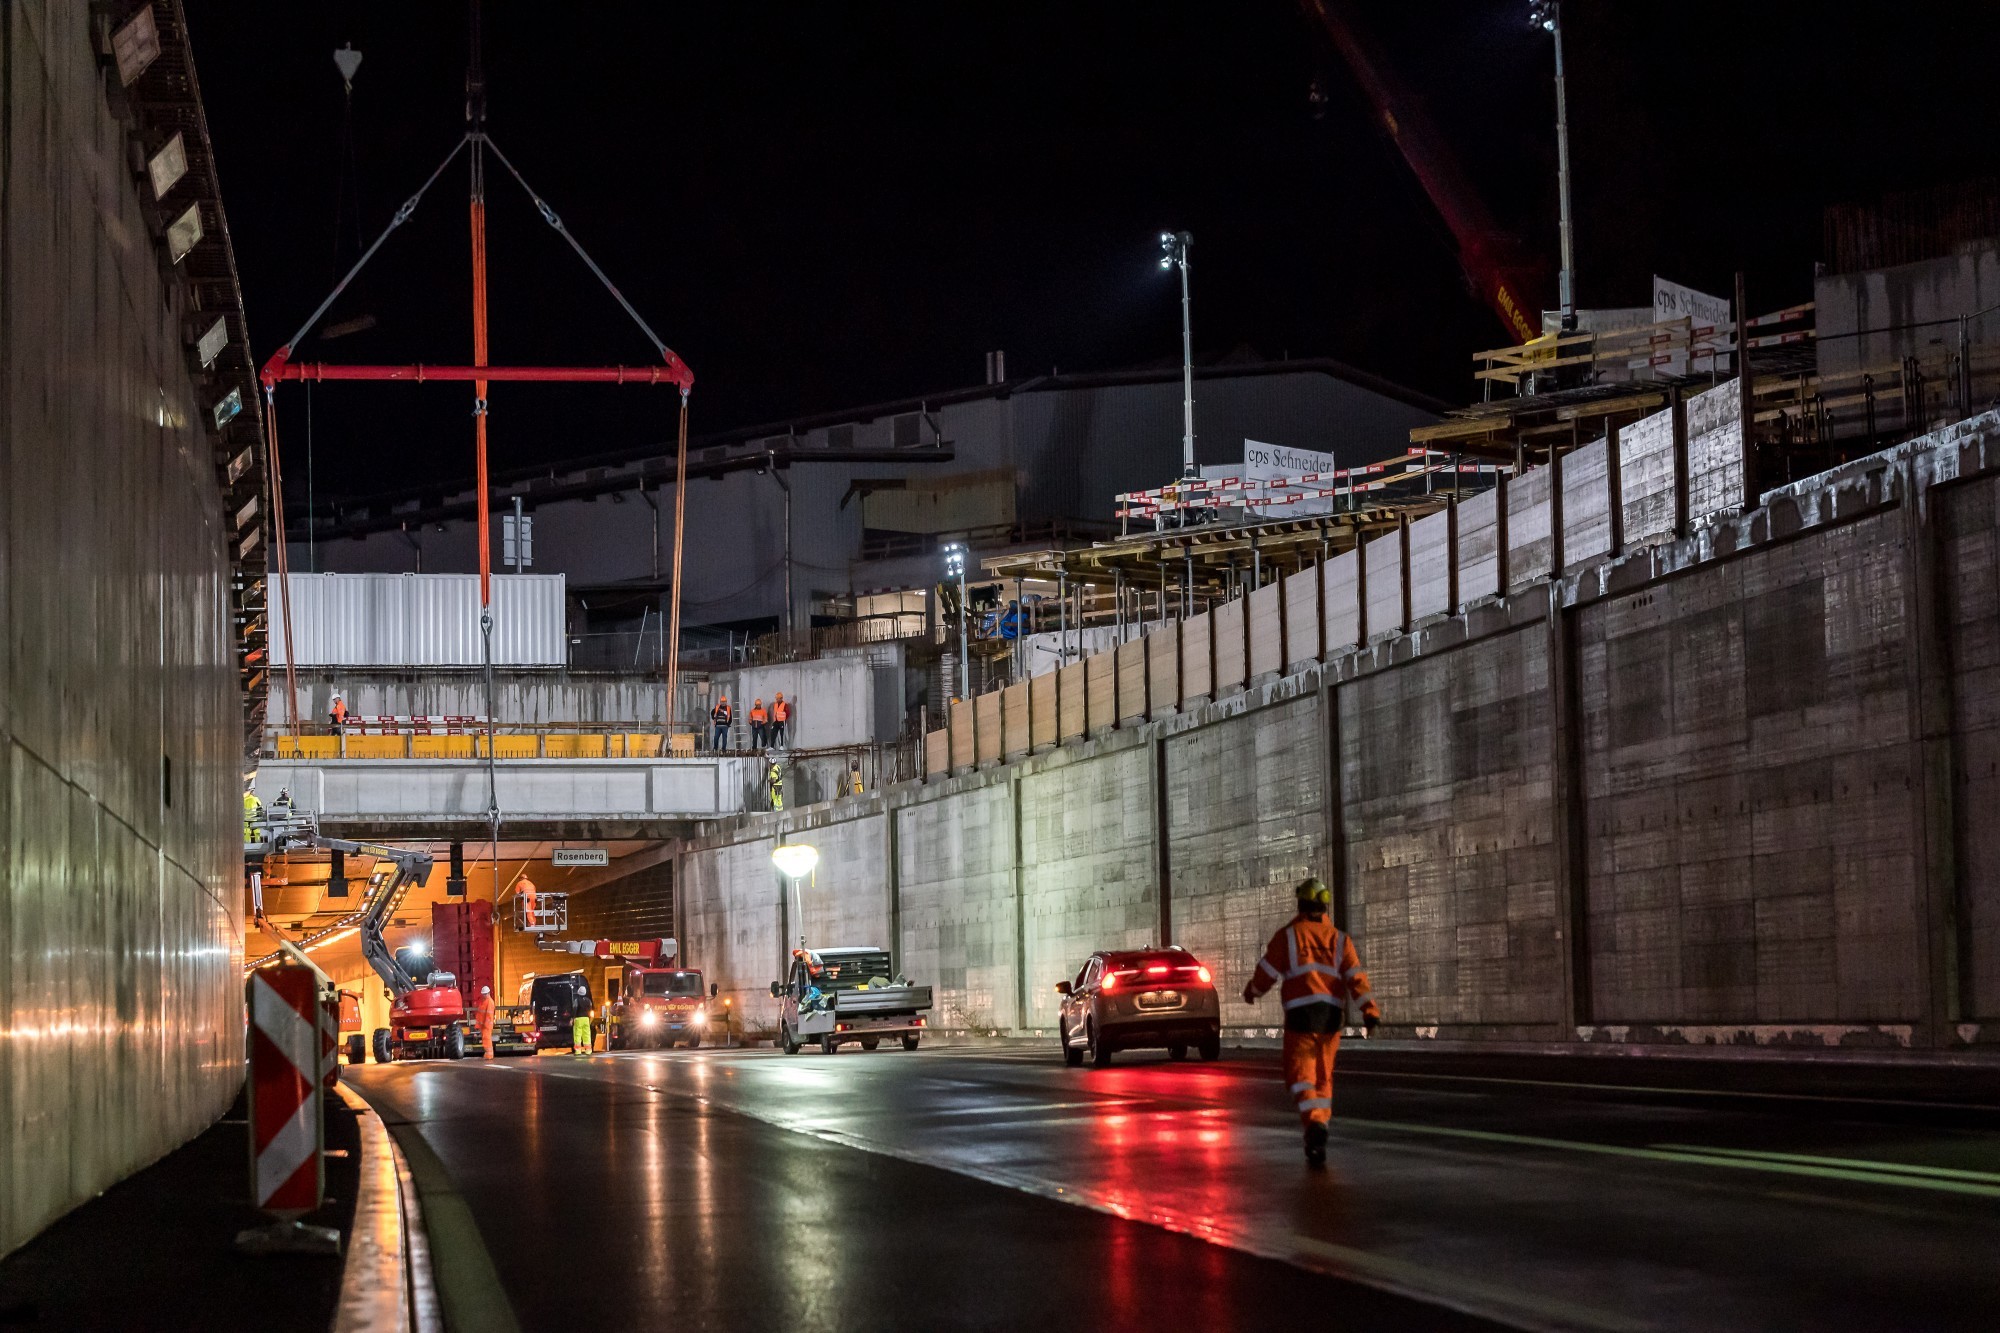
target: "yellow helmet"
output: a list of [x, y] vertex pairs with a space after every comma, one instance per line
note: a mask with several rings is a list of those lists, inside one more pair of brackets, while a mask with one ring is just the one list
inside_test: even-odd
[[1296, 888], [1295, 895], [1297, 902], [1302, 906], [1326, 906], [1330, 904], [1330, 890], [1318, 877], [1314, 876], [1301, 881]]

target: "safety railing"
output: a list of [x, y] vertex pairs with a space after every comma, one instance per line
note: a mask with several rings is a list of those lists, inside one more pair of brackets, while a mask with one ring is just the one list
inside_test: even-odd
[[679, 728], [670, 745], [657, 722], [549, 722], [530, 725], [502, 724], [490, 738], [481, 718], [354, 718], [338, 729], [328, 722], [266, 729], [262, 753], [267, 757], [310, 759], [484, 759], [490, 751], [498, 759], [566, 758], [571, 759], [646, 758], [692, 755], [695, 737]]

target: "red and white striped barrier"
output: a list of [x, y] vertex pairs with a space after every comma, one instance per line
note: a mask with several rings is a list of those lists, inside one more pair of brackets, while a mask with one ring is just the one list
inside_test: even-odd
[[365, 715], [349, 713], [343, 729], [351, 734], [374, 735], [452, 735], [471, 734], [485, 731], [487, 719], [474, 715]]
[[295, 1218], [318, 1208], [323, 1200], [323, 1105], [320, 1091], [324, 1011], [318, 997], [318, 975], [310, 968], [284, 964], [253, 971], [246, 984], [250, 1022], [249, 1089], [253, 1203], [281, 1220]]

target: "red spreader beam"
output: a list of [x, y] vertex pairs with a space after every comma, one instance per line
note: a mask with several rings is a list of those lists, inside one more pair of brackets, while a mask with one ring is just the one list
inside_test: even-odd
[[260, 373], [265, 386], [296, 381], [475, 382], [552, 382], [675, 385], [686, 393], [693, 385], [693, 373], [680, 361], [652, 367], [615, 366], [601, 367], [386, 365], [364, 365], [287, 362], [274, 357]]

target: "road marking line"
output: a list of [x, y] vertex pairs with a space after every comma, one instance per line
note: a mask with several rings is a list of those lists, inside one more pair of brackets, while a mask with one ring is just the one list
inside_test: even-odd
[[1872, 1160], [1754, 1150], [1671, 1144], [1651, 1145], [1663, 1151], [1697, 1153], [1834, 1167], [1883, 1173], [1930, 1177], [1943, 1180], [1961, 1180], [2000, 1185], [2000, 1173]]
[[1706, 1149], [1679, 1151], [1577, 1141], [1462, 1128], [1367, 1119], [1342, 1118], [1341, 1125], [1379, 1128], [1424, 1135], [1501, 1143], [1671, 1163], [1703, 1165], [1844, 1180], [1877, 1185], [1886, 1184], [2000, 1199], [2000, 1186], [1872, 1171], [1840, 1169], [1803, 1163], [1718, 1155]]
[[1677, 1088], [1642, 1085], [1624, 1085], [1545, 1079], [1444, 1074], [1341, 1067], [1338, 1077], [1467, 1082], [1695, 1097], [1740, 1098], [1936, 1110], [2000, 1113], [2000, 1106], [1977, 1103], [1936, 1102], [1901, 1099], [1835, 1096], [1822, 1094], [1787, 1093], [1707, 1088]]

